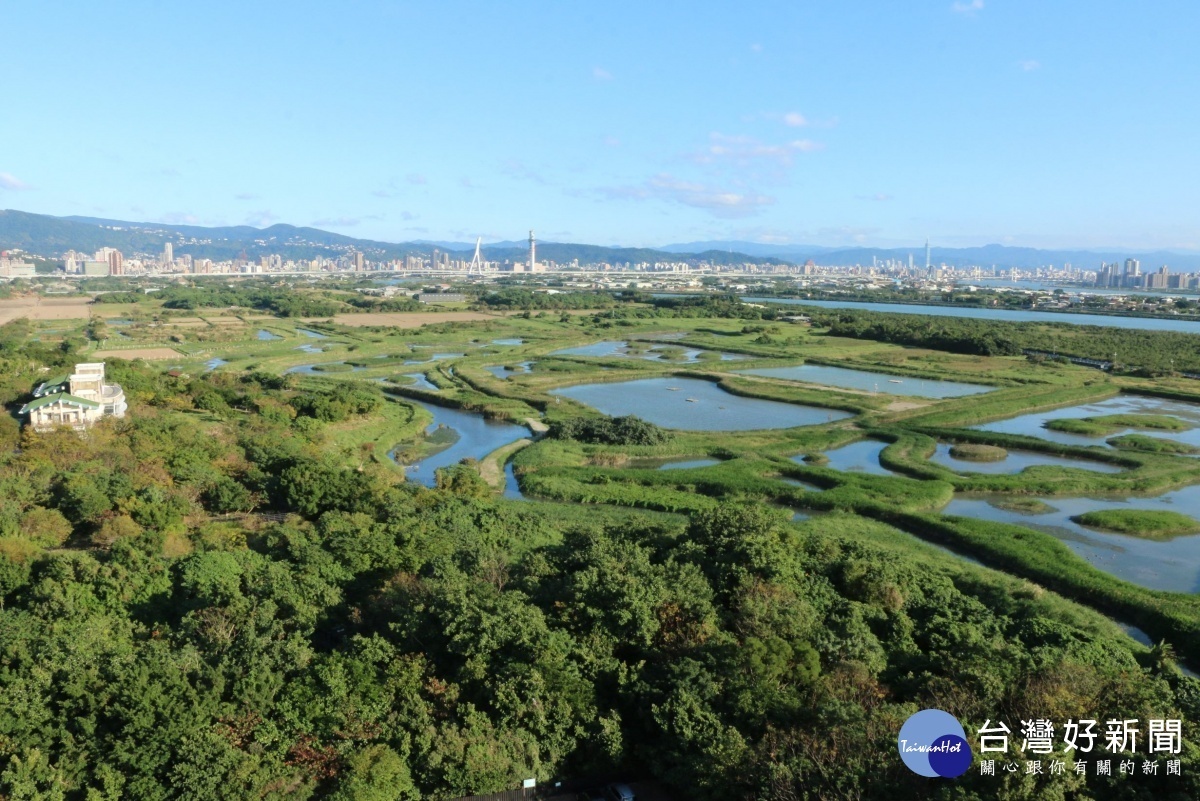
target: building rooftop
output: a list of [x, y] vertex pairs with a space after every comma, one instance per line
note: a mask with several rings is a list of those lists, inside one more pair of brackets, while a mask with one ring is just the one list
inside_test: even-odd
[[74, 396], [64, 392], [58, 392], [37, 398], [24, 405], [18, 413], [25, 414], [36, 409], [59, 402], [93, 409], [100, 408], [101, 404], [97, 402]]

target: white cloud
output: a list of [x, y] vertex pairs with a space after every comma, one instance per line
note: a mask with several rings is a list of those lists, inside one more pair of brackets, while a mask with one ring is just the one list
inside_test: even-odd
[[14, 191], [30, 190], [32, 187], [11, 174], [6, 172], [0, 172], [0, 189]]
[[598, 66], [592, 68], [592, 75], [596, 80], [605, 81], [609, 81], [613, 79], [613, 75], [607, 70]]
[[750, 51], [757, 53], [761, 53], [764, 49], [762, 45], [758, 43], [750, 44]]
[[423, 185], [427, 183], [427, 178], [422, 174], [413, 172], [406, 175], [406, 179], [408, 183], [418, 185]]
[[253, 200], [258, 199], [259, 196], [256, 194], [243, 192], [235, 195], [235, 199], [242, 200]]
[[759, 213], [764, 207], [774, 204], [776, 198], [751, 191], [736, 191], [711, 185], [683, 180], [668, 174], [658, 174], [641, 185], [600, 189], [601, 193], [610, 198], [643, 200], [648, 199], [664, 200], [707, 211], [715, 216], [727, 218], [744, 217]]
[[602, 141], [605, 146], [610, 147], [618, 147], [622, 144], [621, 140], [617, 137], [611, 135], [603, 137]]
[[1038, 69], [1042, 66], [1039, 61], [1030, 59], [1028, 60], [1022, 60], [1017, 62], [1017, 66], [1024, 71], [1033, 71]]
[[810, 139], [798, 139], [779, 144], [767, 144], [753, 137], [742, 135], [732, 136], [714, 132], [710, 136], [709, 146], [704, 150], [691, 156], [693, 160], [702, 164], [711, 164], [721, 161], [728, 161], [740, 166], [746, 166], [757, 161], [773, 162], [781, 167], [791, 166], [795, 154], [812, 152], [823, 148], [822, 144]]
[[957, 13], [963, 14], [972, 15], [984, 8], [984, 0], [969, 0], [969, 2], [962, 2], [957, 0], [951, 4], [951, 10]]
[[862, 200], [877, 202], [885, 202], [893, 199], [892, 195], [885, 193], [876, 193], [869, 195], [857, 195], [856, 198]]
[[783, 115], [783, 120], [784, 124], [790, 127], [802, 127], [807, 125], [808, 121], [805, 116], [797, 112], [788, 112]]

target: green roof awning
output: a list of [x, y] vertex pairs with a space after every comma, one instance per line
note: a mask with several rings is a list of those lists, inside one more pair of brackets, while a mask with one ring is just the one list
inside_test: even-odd
[[85, 399], [65, 393], [54, 393], [34, 400], [24, 405], [20, 410], [19, 414], [26, 414], [36, 409], [57, 403], [93, 409], [100, 408], [101, 404], [97, 402]]

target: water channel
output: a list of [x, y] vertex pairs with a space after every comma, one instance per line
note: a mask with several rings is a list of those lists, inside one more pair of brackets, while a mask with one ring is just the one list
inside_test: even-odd
[[[478, 414], [408, 400], [433, 414], [433, 423], [426, 429], [426, 433], [433, 433], [441, 427], [452, 429], [457, 435], [457, 439], [448, 447], [411, 465], [405, 465], [406, 480], [414, 481], [430, 486], [435, 485], [435, 471], [439, 468], [453, 465], [465, 458], [481, 459], [498, 448], [530, 435], [530, 431], [526, 427], [505, 422], [487, 420]], [[395, 448], [387, 455], [395, 462]]]
[[[1200, 405], [1138, 395], [1122, 395], [1109, 399], [1088, 404], [1032, 413], [977, 426], [981, 430], [1038, 437], [1063, 444], [1083, 446], [1095, 445], [1106, 446], [1106, 440], [1123, 434], [1138, 433], [1200, 447]], [[1115, 414], [1164, 415], [1175, 417], [1194, 427], [1183, 431], [1171, 431], [1136, 429], [1124, 429], [1093, 437], [1048, 429], [1043, 426], [1048, 420], [1113, 415]]]
[[1153, 497], [1047, 497], [1040, 499], [1054, 509], [1043, 514], [1031, 514], [999, 508], [993, 504], [1011, 496], [958, 496], [946, 506], [942, 513], [1009, 523], [1039, 530], [1054, 536], [1095, 567], [1120, 578], [1151, 589], [1187, 593], [1200, 592], [1200, 535], [1181, 536], [1163, 542], [1091, 529], [1069, 520], [1074, 516], [1093, 510], [1126, 509], [1170, 510], [1194, 516], [1200, 515], [1200, 485], [1192, 485]]
[[[703, 361], [725, 361], [744, 360], [750, 357], [740, 354], [718, 352], [672, 345], [651, 345], [642, 352], [630, 352], [630, 343], [626, 341], [602, 341], [587, 345], [563, 349], [552, 352], [550, 356], [565, 355], [600, 357], [631, 357], [645, 360], [692, 364]], [[711, 353], [720, 358], [701, 359], [703, 353]], [[676, 352], [678, 357], [668, 355]]]

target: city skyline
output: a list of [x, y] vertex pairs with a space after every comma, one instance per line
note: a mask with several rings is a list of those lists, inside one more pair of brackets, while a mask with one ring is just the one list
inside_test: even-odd
[[[1200, 121], [1186, 77], [1200, 65], [1185, 36], [1200, 12], [1185, 3], [1133, 9], [1115, 3], [1003, 4], [974, 1], [897, 9], [752, 6], [697, 14], [682, 7], [643, 8], [617, 2], [600, 11], [530, 3], [495, 10], [451, 3], [432, 9], [389, 4], [240, 9], [170, 9], [128, 4], [102, 10], [74, 3], [64, 15], [29, 6], [8, 12], [10, 68], [0, 80], [10, 120], [0, 152], [0, 206], [42, 213], [213, 225], [292, 223], [383, 241], [513, 239], [533, 221], [544, 240], [646, 246], [714, 239], [822, 245], [919, 248], [925, 237], [949, 247], [995, 243], [1044, 248], [1199, 250], [1200, 226], [1187, 215], [1200, 199], [1200, 172], [1188, 135]], [[119, 50], [79, 72], [72, 58], [43, 58], [47, 41], [120, 41]]]

